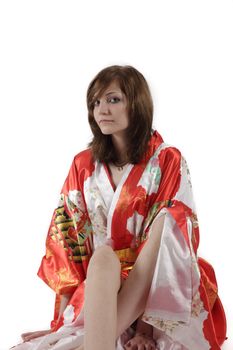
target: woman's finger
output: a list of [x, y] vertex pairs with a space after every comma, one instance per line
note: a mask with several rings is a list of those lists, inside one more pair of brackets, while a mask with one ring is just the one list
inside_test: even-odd
[[124, 346], [126, 350], [138, 350], [137, 345], [136, 345], [131, 342], [130, 344], [130, 342], [128, 343]]
[[148, 344], [146, 346], [146, 350], [154, 350], [155, 349], [152, 345]]
[[149, 343], [151, 344], [147, 344], [146, 349], [147, 350], [157, 350], [155, 343]]
[[132, 345], [130, 341], [128, 341], [124, 346], [124, 348], [128, 350], [131, 349]]
[[138, 348], [136, 349], [141, 350], [145, 350], [146, 349], [146, 345], [142, 344], [138, 345]]

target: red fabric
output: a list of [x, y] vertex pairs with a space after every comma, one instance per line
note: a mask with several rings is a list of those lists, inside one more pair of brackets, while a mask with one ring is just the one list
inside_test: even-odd
[[[61, 191], [61, 196], [58, 207], [54, 210], [46, 241], [46, 253], [42, 260], [38, 275], [56, 292], [56, 298], [54, 318], [51, 324], [53, 330], [60, 328], [63, 323], [63, 318], [58, 323], [58, 312], [60, 304], [60, 294], [72, 293], [72, 297], [69, 304], [74, 307], [74, 318], [79, 315], [84, 302], [84, 296], [85, 282], [88, 265], [93, 252], [93, 229], [85, 199], [85, 185], [93, 174], [95, 170], [94, 162], [89, 149], [75, 156], [69, 172]], [[160, 151], [158, 158], [154, 158], [155, 164], [151, 163], [152, 168], [159, 165], [161, 176], [158, 191], [148, 194], [143, 186], [139, 186], [138, 183], [150, 159], [163, 142], [161, 135], [156, 131], [152, 136], [148, 146], [148, 150], [143, 161], [133, 167], [123, 186], [115, 209], [112, 216], [111, 231], [111, 238], [114, 250], [121, 250], [130, 248], [135, 249], [137, 255], [141, 252], [148, 237], [148, 232], [151, 222], [147, 223], [148, 227], [144, 235], [134, 238], [127, 225], [128, 221], [135, 213], [144, 218], [157, 215], [162, 208], [166, 208], [173, 217], [184, 236], [186, 242], [190, 248], [186, 217], [190, 218], [193, 224], [192, 239], [192, 245], [196, 254], [199, 243], [199, 230], [196, 216], [189, 207], [182, 202], [174, 198], [181, 184], [181, 173], [180, 168], [182, 156], [179, 150], [174, 147], [169, 147]], [[203, 259], [199, 258], [198, 262], [201, 275], [201, 281], [199, 290], [205, 309], [209, 314], [204, 323], [204, 335], [211, 345], [211, 350], [217, 350], [226, 337], [226, 320], [224, 310], [218, 295], [216, 278], [212, 266]], [[80, 195], [77, 206], [69, 198], [69, 191], [76, 191]], [[122, 271], [122, 278], [126, 279], [130, 271]], [[150, 209], [154, 209], [154, 214], [150, 215]]]

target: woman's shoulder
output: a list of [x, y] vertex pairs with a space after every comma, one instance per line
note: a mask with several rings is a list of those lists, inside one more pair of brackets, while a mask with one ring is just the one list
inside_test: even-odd
[[183, 156], [182, 152], [179, 148], [174, 145], [164, 142], [162, 142], [156, 151], [155, 154], [160, 160], [169, 161], [176, 161], [174, 160], [180, 161]]
[[164, 142], [161, 146], [160, 151], [159, 149], [156, 158], [156, 163], [160, 168], [162, 172], [171, 171], [168, 169], [172, 169], [174, 171], [179, 170], [177, 171], [182, 171], [182, 169], [187, 168], [188, 168], [188, 163], [186, 159], [186, 157], [181, 149], [174, 145], [169, 144]]
[[75, 164], [76, 168], [91, 167], [94, 165], [94, 161], [92, 153], [90, 148], [86, 148], [88, 149], [85, 149], [76, 154], [75, 155], [73, 161]]
[[74, 155], [74, 159], [76, 159], [76, 160], [88, 157], [89, 159], [92, 155], [92, 153], [90, 148], [86, 148], [88, 149], [85, 149], [81, 151]]

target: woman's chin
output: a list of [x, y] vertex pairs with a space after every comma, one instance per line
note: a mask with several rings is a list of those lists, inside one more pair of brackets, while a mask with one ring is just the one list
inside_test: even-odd
[[102, 134], [106, 135], [110, 135], [113, 134], [113, 131], [109, 129], [106, 128], [102, 128], [101, 130]]

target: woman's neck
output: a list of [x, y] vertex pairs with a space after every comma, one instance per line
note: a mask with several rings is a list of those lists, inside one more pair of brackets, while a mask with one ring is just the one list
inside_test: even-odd
[[126, 158], [126, 143], [123, 138], [123, 137], [118, 136], [114, 135], [112, 135], [112, 141], [117, 154], [118, 160], [119, 163], [124, 162], [125, 162]]

